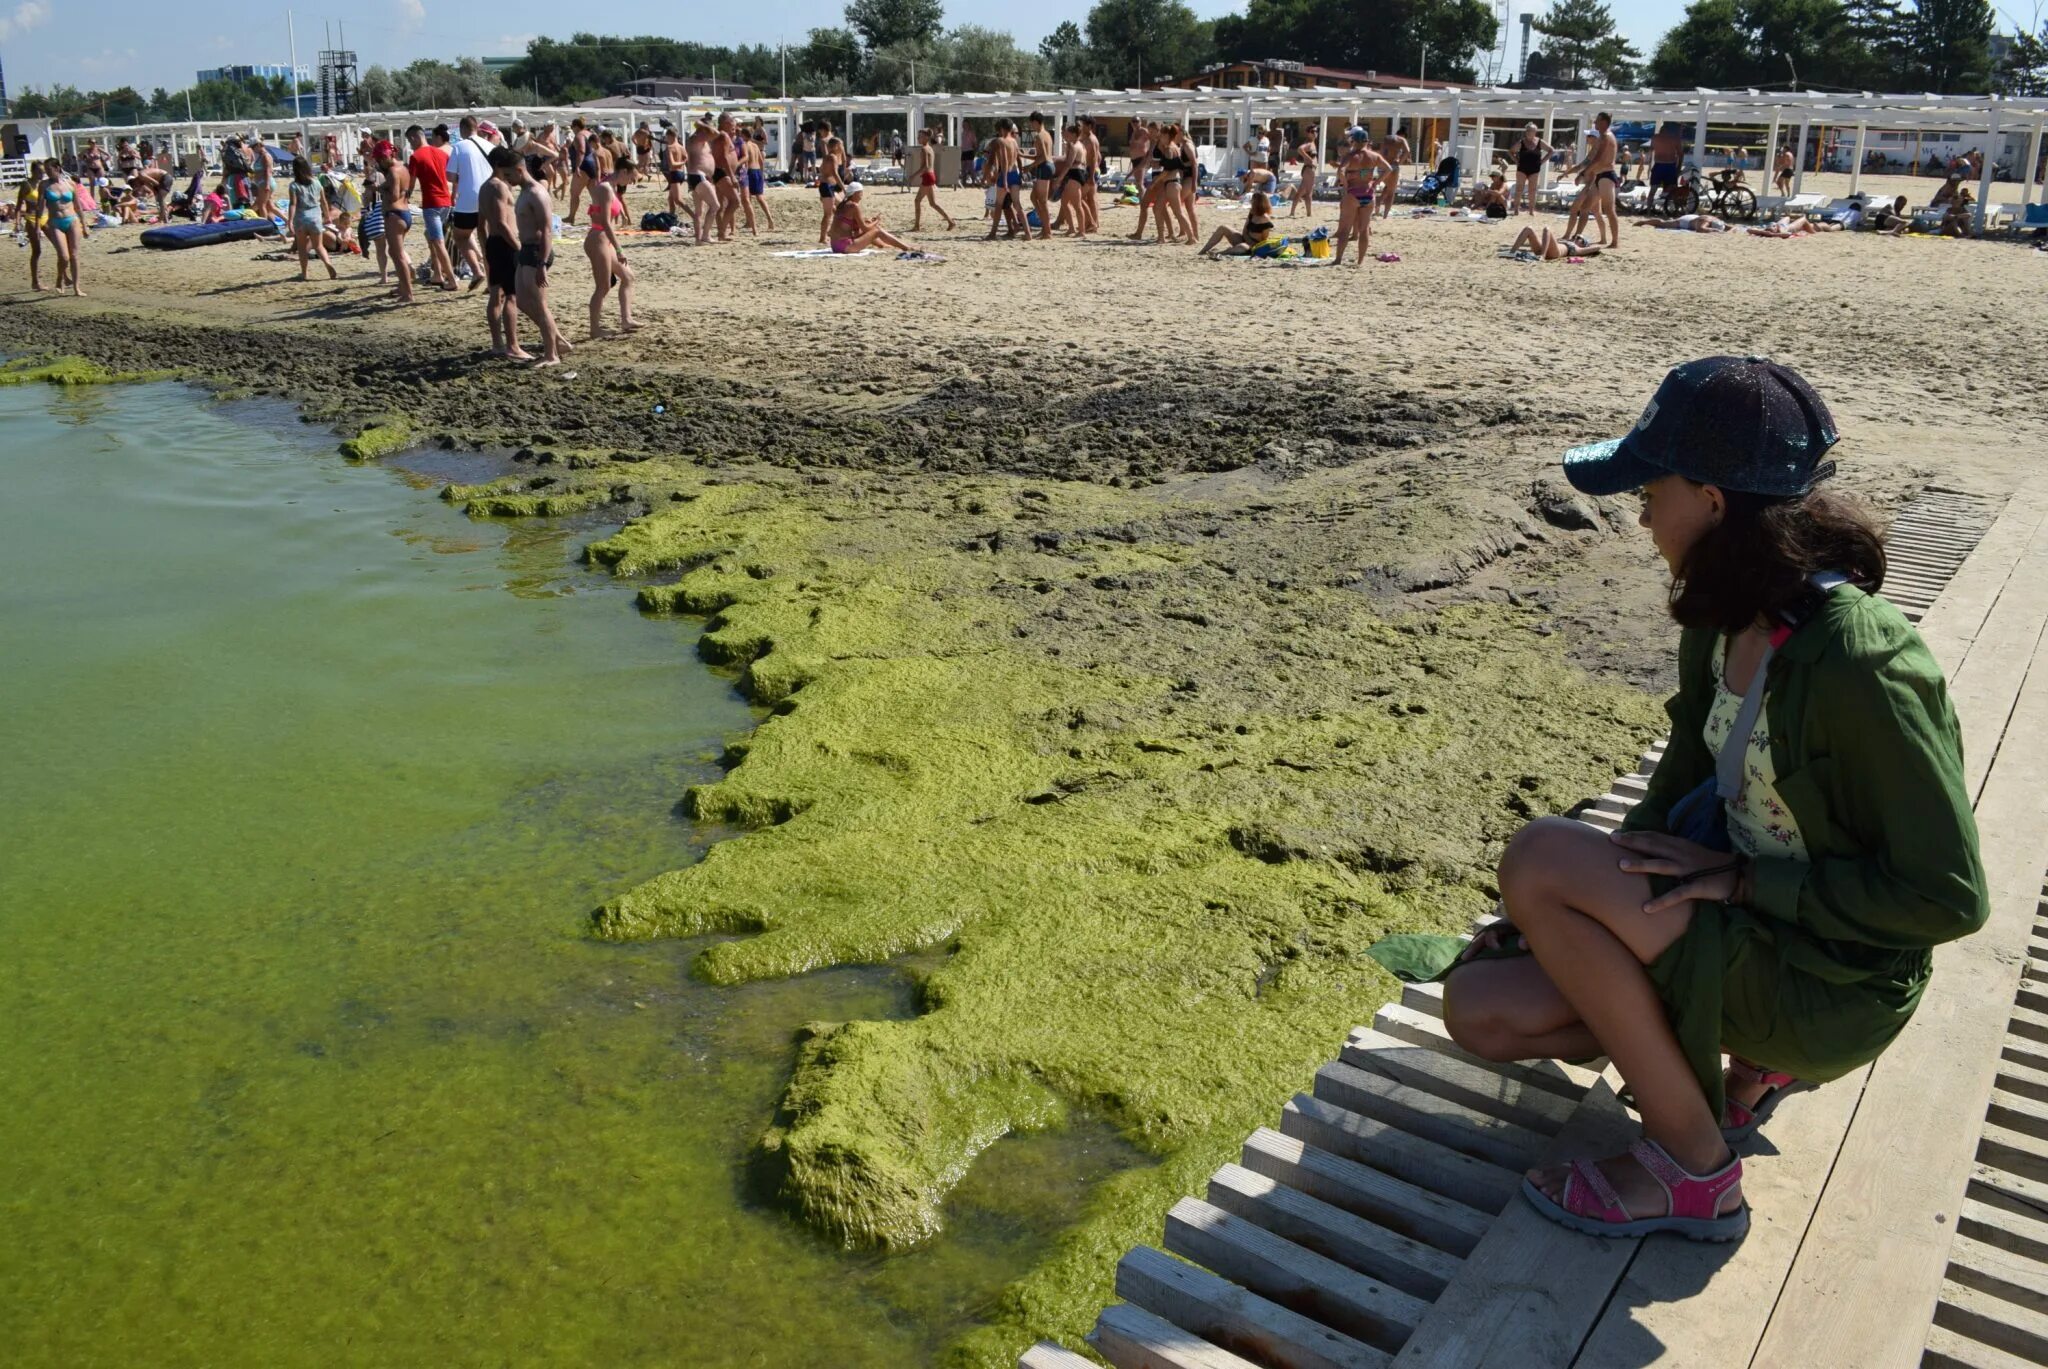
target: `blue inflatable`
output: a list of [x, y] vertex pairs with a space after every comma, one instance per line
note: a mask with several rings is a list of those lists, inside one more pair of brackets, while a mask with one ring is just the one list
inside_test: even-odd
[[146, 228], [139, 237], [143, 247], [165, 249], [181, 249], [281, 235], [276, 222], [262, 217], [205, 224], [189, 223]]

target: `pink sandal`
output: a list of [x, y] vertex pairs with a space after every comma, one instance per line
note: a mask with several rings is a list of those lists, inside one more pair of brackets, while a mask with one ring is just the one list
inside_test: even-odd
[[1664, 1216], [1631, 1218], [1613, 1186], [1594, 1159], [1573, 1160], [1560, 1203], [1545, 1195], [1532, 1180], [1524, 1178], [1522, 1195], [1541, 1215], [1573, 1230], [1602, 1237], [1633, 1237], [1668, 1231], [1696, 1241], [1726, 1242], [1740, 1239], [1748, 1231], [1750, 1215], [1745, 1202], [1725, 1214], [1719, 1211], [1722, 1198], [1740, 1183], [1742, 1168], [1739, 1156], [1709, 1175], [1693, 1175], [1676, 1163], [1661, 1146], [1645, 1137], [1632, 1144], [1628, 1153], [1667, 1193], [1667, 1212]]
[[1732, 1146], [1750, 1140], [1787, 1094], [1816, 1086], [1789, 1074], [1767, 1070], [1730, 1055], [1728, 1073], [1743, 1082], [1762, 1085], [1766, 1089], [1753, 1106], [1740, 1103], [1732, 1098], [1725, 1099], [1722, 1132], [1724, 1140]]

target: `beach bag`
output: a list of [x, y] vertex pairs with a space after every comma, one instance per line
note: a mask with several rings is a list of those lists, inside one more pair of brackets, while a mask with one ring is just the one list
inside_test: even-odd
[[1313, 259], [1329, 259], [1332, 255], [1332, 247], [1325, 229], [1317, 229], [1307, 237], [1305, 244], [1306, 255]]
[[675, 216], [665, 211], [644, 213], [640, 222], [641, 231], [665, 233], [678, 226]]

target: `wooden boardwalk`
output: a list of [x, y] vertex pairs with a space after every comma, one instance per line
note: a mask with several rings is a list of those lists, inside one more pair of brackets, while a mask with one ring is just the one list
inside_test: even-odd
[[[1911, 1026], [1875, 1066], [1787, 1101], [1745, 1158], [1745, 1192], [1754, 1209], [1751, 1235], [1734, 1249], [1667, 1239], [1617, 1241], [1576, 1235], [1542, 1220], [1516, 1196], [1521, 1170], [1536, 1162], [1621, 1150], [1635, 1130], [1611, 1075], [1554, 1063], [1502, 1065], [1467, 1056], [1447, 1038], [1435, 986], [1412, 986], [1347, 1040], [1338, 1058], [1195, 1197], [1167, 1214], [1161, 1249], [1138, 1247], [1118, 1264], [1117, 1294], [1090, 1337], [1095, 1354], [1121, 1369], [1354, 1369], [1359, 1366], [1839, 1366], [2048, 1364], [2048, 922], [2041, 896], [2048, 842], [2048, 489], [2018, 493], [1999, 511], [1968, 497], [1928, 492], [1893, 525], [1890, 595], [1916, 621], [1951, 677], [1995, 908], [1983, 933], [1937, 950], [1937, 973]], [[1578, 816], [1608, 828], [1639, 798], [1662, 747]], [[1051, 1369], [1094, 1361], [1041, 1343], [1019, 1365]]]

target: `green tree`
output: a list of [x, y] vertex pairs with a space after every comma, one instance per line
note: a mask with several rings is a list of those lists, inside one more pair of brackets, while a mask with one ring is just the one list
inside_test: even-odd
[[859, 35], [864, 45], [871, 51], [911, 44], [928, 46], [939, 38], [943, 22], [942, 0], [851, 0], [844, 12], [847, 25]]
[[1646, 71], [1650, 83], [1661, 86], [1808, 86], [1820, 88], [1895, 89], [1910, 80], [1905, 22], [1892, 0], [1736, 0], [1697, 0], [1662, 40]]
[[1991, 75], [1989, 41], [1992, 28], [1992, 8], [1987, 0], [1916, 0], [1910, 16], [1911, 52], [1926, 89], [1940, 94], [1987, 90]]
[[1549, 9], [1534, 21], [1533, 29], [1545, 36], [1540, 48], [1546, 68], [1565, 86], [1580, 87], [1596, 82], [1606, 85], [1629, 84], [1641, 55], [1618, 34], [1609, 6], [1597, 0], [1554, 0]]
[[1843, 6], [1842, 44], [1839, 63], [1840, 83], [1851, 88], [1878, 91], [1901, 84], [1901, 73], [1907, 69], [1911, 40], [1910, 23], [1898, 0], [1846, 0]]
[[2038, 34], [2022, 30], [2015, 33], [2010, 46], [1994, 75], [1994, 88], [1998, 93], [2009, 96], [2040, 97], [2048, 94], [2048, 25], [2044, 25]]
[[1101, 83], [1101, 75], [1093, 53], [1077, 24], [1070, 20], [1060, 23], [1039, 45], [1038, 52], [1046, 67], [1049, 80], [1057, 86], [1066, 87], [1094, 86]]
[[1200, 19], [1182, 0], [1098, 0], [1087, 16], [1085, 28], [1089, 48], [1102, 74], [1112, 86], [1135, 85], [1196, 73], [1211, 61], [1215, 50], [1214, 25]]

